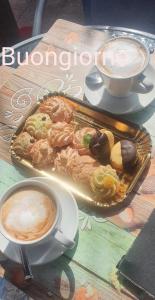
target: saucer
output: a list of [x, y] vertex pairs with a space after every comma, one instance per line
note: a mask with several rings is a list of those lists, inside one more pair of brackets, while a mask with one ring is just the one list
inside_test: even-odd
[[[51, 180], [47, 178], [43, 177], [33, 177], [32, 180], [36, 179], [43, 182], [47, 183], [57, 193], [57, 197], [59, 198], [62, 210], [62, 218], [59, 226], [61, 230], [68, 239], [74, 240], [76, 234], [78, 229], [78, 209], [76, 201], [73, 196], [60, 186], [55, 183], [53, 184]], [[52, 261], [56, 259], [64, 253], [67, 249], [51, 236], [51, 239], [46, 242], [46, 243], [38, 245], [25, 246], [30, 265], [36, 265], [45, 264]], [[0, 233], [0, 250], [5, 256], [14, 261], [18, 263], [21, 263], [20, 255], [18, 246], [14, 243], [10, 242]]]
[[[93, 76], [98, 75], [98, 71], [96, 67], [94, 66], [86, 77], [84, 91], [84, 100], [86, 101], [93, 106], [95, 106], [101, 109], [102, 110], [112, 113], [116, 115], [124, 115], [133, 113], [138, 112], [142, 110], [152, 103], [152, 102], [155, 98], [155, 84], [154, 85], [152, 90], [144, 94], [136, 93], [131, 93], [130, 96], [121, 98], [122, 97], [115, 97], [110, 95], [107, 91], [104, 85], [101, 83], [95, 86], [90, 85], [92, 84], [87, 85], [87, 78], [94, 72]], [[155, 71], [155, 70], [150, 64], [149, 67], [145, 70], [144, 75], [148, 80], [149, 81], [155, 83]]]

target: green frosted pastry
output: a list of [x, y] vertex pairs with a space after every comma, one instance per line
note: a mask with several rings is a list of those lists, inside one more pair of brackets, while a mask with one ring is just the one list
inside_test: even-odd
[[118, 186], [120, 182], [119, 183], [119, 178], [115, 170], [109, 165], [105, 166], [99, 166], [93, 173], [91, 177], [90, 184], [92, 189], [94, 193], [102, 195], [101, 196], [102, 200], [105, 200], [113, 198], [116, 195]]
[[37, 113], [29, 117], [26, 121], [24, 129], [31, 135], [37, 139], [43, 139], [47, 137], [47, 135], [48, 131], [52, 124], [52, 122], [49, 116], [50, 115], [48, 115], [44, 113]]

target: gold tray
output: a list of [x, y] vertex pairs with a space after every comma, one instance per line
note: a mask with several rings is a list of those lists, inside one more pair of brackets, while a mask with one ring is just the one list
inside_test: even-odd
[[[123, 202], [129, 194], [135, 187], [144, 170], [149, 162], [150, 161], [152, 144], [151, 143], [151, 139], [149, 133], [143, 128], [128, 122], [123, 121], [108, 113], [93, 107], [93, 108], [87, 104], [83, 103], [79, 100], [62, 93], [50, 93], [39, 100], [26, 116], [16, 131], [12, 138], [11, 145], [11, 155], [13, 159], [16, 163], [18, 162], [21, 166], [25, 166], [32, 170], [36, 172], [38, 176], [48, 176], [52, 181], [60, 184], [75, 195], [79, 197], [83, 200], [90, 205], [94, 205], [98, 207], [106, 208], [113, 207]], [[112, 131], [115, 137], [115, 141], [119, 141], [121, 139], [128, 139], [136, 143], [137, 148], [138, 152], [140, 158], [138, 166], [135, 170], [133, 174], [129, 176], [129, 182], [125, 198], [120, 200], [120, 202], [110, 201], [112, 202], [104, 202], [96, 201], [93, 197], [91, 193], [84, 189], [73, 183], [71, 179], [67, 179], [58, 175], [55, 171], [51, 169], [50, 171], [37, 169], [32, 165], [30, 161], [23, 159], [16, 155], [12, 148], [13, 142], [17, 135], [23, 130], [24, 124], [28, 116], [29, 116], [36, 112], [39, 107], [40, 103], [49, 96], [53, 95], [60, 95], [66, 97], [70, 103], [75, 105], [76, 110], [75, 114], [75, 118], [81, 127], [84, 126], [90, 126], [96, 128], [104, 128], [108, 129]]]

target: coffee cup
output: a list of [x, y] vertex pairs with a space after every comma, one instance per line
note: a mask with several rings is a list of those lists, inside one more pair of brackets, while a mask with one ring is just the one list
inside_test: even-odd
[[19, 245], [36, 245], [40, 244], [45, 243], [53, 237], [55, 239], [63, 246], [66, 248], [71, 248], [75, 245], [74, 241], [67, 238], [63, 233], [63, 229], [60, 229], [60, 223], [62, 216], [62, 211], [60, 203], [56, 194], [53, 189], [46, 184], [36, 180], [24, 180], [10, 187], [0, 198], [0, 231], [3, 235], [6, 238], [10, 241]]
[[130, 95], [130, 93], [146, 93], [153, 89], [153, 84], [145, 77], [143, 73], [149, 65], [150, 54], [147, 48], [139, 41], [133, 38], [129, 37], [117, 37], [109, 40], [101, 47], [98, 51], [96, 62], [96, 66], [99, 71], [103, 81], [104, 86], [111, 95], [117, 97], [126, 97]]

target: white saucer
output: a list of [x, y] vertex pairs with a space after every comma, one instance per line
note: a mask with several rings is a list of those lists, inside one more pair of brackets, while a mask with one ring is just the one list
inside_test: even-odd
[[[118, 115], [122, 115], [129, 114], [141, 111], [142, 110], [148, 106], [155, 98], [155, 69], [150, 65], [143, 74], [147, 77], [146, 78], [154, 84], [153, 89], [149, 92], [144, 94], [136, 93], [132, 93], [129, 97], [119, 98], [111, 96], [107, 91], [102, 83], [101, 84], [101, 85], [95, 88], [87, 85], [85, 80], [85, 89], [84, 91], [86, 100], [92, 105], [104, 110], [112, 113]], [[96, 67], [93, 67], [89, 74], [90, 75], [91, 73], [98, 72]]]
[[[52, 189], [56, 191], [60, 201], [62, 210], [62, 217], [60, 227], [65, 236], [69, 239], [74, 240], [78, 227], [78, 209], [76, 201], [73, 196], [60, 186], [53, 182], [49, 179], [44, 177], [38, 177], [36, 178], [32, 178], [32, 180], [36, 179], [42, 181], [43, 181], [52, 186]], [[35, 246], [27, 246], [26, 251], [30, 264], [33, 265], [45, 264], [56, 259], [64, 253], [67, 249], [63, 246], [51, 236], [51, 241], [46, 242], [46, 244], [39, 245]], [[10, 259], [18, 263], [21, 263], [18, 246], [14, 243], [10, 242], [0, 233], [0, 250], [4, 255]]]

